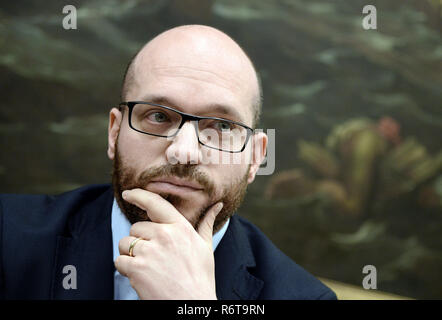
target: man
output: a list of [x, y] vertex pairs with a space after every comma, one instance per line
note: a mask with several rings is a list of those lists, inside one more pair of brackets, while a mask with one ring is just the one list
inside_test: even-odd
[[[178, 27], [164, 32], [146, 44], [130, 63], [125, 76], [122, 93], [123, 103], [109, 112], [108, 155], [113, 162], [113, 185], [88, 186], [56, 196], [1, 195], [0, 293], [4, 299], [316, 299], [336, 299], [334, 293], [283, 254], [251, 223], [235, 215], [265, 155], [267, 140], [265, 133], [253, 132], [260, 114], [261, 94], [258, 78], [252, 63], [240, 47], [227, 35], [210, 27], [194, 25]], [[222, 161], [227, 154], [231, 161]]]

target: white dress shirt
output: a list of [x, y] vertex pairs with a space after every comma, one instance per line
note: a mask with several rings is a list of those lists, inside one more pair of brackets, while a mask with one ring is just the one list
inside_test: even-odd
[[[114, 198], [112, 210], [112, 228], [113, 250], [113, 257], [114, 263], [119, 254], [119, 250], [118, 245], [121, 238], [129, 236], [131, 225], [129, 221], [120, 209], [115, 199]], [[128, 278], [122, 275], [116, 270], [114, 274], [114, 300], [135, 300], [139, 299], [135, 291], [131, 286]], [[227, 229], [230, 220], [228, 220], [220, 230], [214, 234], [212, 239], [213, 251], [216, 249]]]

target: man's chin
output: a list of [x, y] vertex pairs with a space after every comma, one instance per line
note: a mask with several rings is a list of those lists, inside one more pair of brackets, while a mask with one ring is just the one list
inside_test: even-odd
[[174, 194], [160, 194], [163, 198], [173, 205], [178, 212], [182, 215], [195, 227], [202, 214], [205, 210], [206, 206], [201, 205], [196, 202], [189, 199], [184, 199]]

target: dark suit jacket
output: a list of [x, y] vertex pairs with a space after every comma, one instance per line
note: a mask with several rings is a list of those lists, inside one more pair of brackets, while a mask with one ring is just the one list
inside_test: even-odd
[[[113, 193], [109, 184], [87, 186], [56, 196], [34, 195], [0, 195], [0, 298], [5, 299], [113, 299], [114, 266], [113, 259], [111, 220]], [[318, 280], [297, 265], [274, 246], [256, 226], [236, 215], [231, 218], [229, 226], [215, 253], [216, 290], [219, 299], [336, 299], [335, 294]], [[65, 265], [74, 265], [77, 272], [77, 289], [64, 290], [63, 279], [68, 275], [62, 272]]]

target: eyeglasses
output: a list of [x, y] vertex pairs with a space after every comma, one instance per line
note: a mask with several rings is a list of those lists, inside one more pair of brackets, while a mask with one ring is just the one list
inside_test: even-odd
[[153, 103], [140, 101], [131, 101], [118, 104], [121, 111], [122, 106], [127, 106], [129, 110], [129, 126], [134, 130], [138, 132], [155, 136], [168, 138], [169, 137], [175, 137], [186, 121], [190, 120], [194, 123], [198, 141], [201, 145], [224, 152], [237, 153], [242, 152], [245, 148], [250, 137], [254, 130], [247, 126], [238, 122], [216, 117], [202, 117], [184, 113], [173, 108]]

